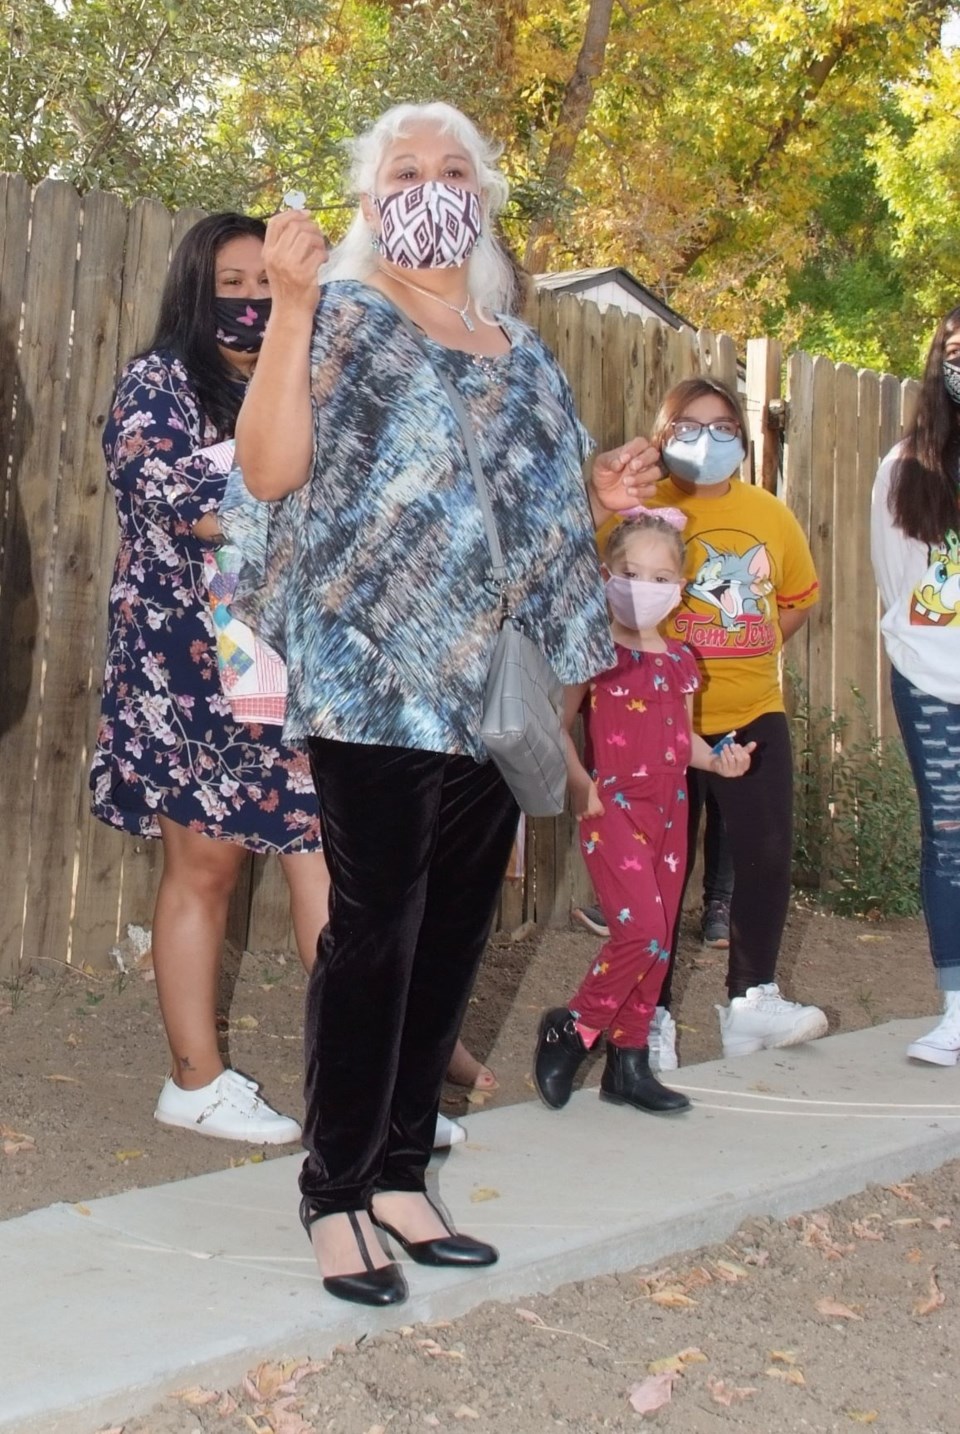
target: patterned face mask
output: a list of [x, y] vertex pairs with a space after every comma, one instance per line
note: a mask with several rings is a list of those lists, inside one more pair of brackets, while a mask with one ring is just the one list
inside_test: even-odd
[[251, 353], [260, 351], [271, 308], [271, 298], [263, 298], [251, 300], [219, 297], [214, 300], [214, 311], [216, 322], [216, 341], [218, 345], [238, 352]]
[[943, 365], [943, 378], [947, 393], [954, 404], [960, 406], [960, 363], [944, 360]]
[[378, 243], [380, 253], [389, 262], [406, 269], [421, 269], [459, 267], [469, 257], [481, 232], [481, 214], [479, 196], [472, 191], [440, 181], [428, 181], [374, 199], [381, 222], [381, 231]]

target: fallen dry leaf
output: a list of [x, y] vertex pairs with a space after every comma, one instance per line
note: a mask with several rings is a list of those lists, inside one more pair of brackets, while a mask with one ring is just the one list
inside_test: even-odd
[[175, 1391], [171, 1397], [191, 1407], [203, 1407], [218, 1401], [222, 1398], [220, 1391], [196, 1386], [192, 1386]]
[[882, 1188], [904, 1201], [910, 1203], [921, 1203], [913, 1188], [913, 1181], [908, 1181], [889, 1185]]
[[920, 1263], [923, 1258], [923, 1253], [919, 1247], [915, 1247], [905, 1253], [904, 1258], [907, 1262], [915, 1264]]
[[63, 1074], [53, 1073], [44, 1076], [44, 1079], [52, 1083], [67, 1083], [80, 1084], [82, 1083], [79, 1078]]
[[381, 1424], [375, 1424], [377, 1425], [370, 1426], [366, 1432], [366, 1434], [387, 1434], [386, 1426]]
[[688, 1364], [706, 1362], [708, 1357], [698, 1347], [690, 1347], [679, 1352], [675, 1355], [664, 1357], [653, 1361], [648, 1364], [648, 1374], [655, 1375], [663, 1373], [683, 1374]]
[[882, 1241], [886, 1238], [883, 1233], [873, 1227], [874, 1226], [867, 1221], [876, 1217], [868, 1217], [868, 1220], [855, 1220], [851, 1223], [851, 1231], [859, 1240], [878, 1242]]
[[28, 1153], [35, 1153], [37, 1148], [34, 1138], [24, 1133], [16, 1131], [10, 1127], [0, 1124], [0, 1140], [2, 1140], [2, 1151], [4, 1155], [14, 1155]]
[[815, 1307], [819, 1313], [829, 1318], [835, 1318], [863, 1322], [863, 1316], [856, 1312], [849, 1306], [829, 1297], [825, 1297], [816, 1302]]
[[668, 1288], [656, 1291], [650, 1295], [651, 1301], [661, 1307], [673, 1309], [679, 1309], [697, 1306], [697, 1301], [687, 1295], [677, 1288]]
[[138, 1149], [133, 1149], [129, 1150], [115, 1150], [114, 1157], [118, 1163], [125, 1163], [143, 1157], [143, 1151]]
[[468, 1405], [462, 1403], [454, 1412], [454, 1418], [462, 1420], [465, 1419], [475, 1420], [480, 1418], [480, 1413]]
[[886, 934], [863, 933], [857, 936], [857, 940], [864, 943], [884, 943], [888, 942], [892, 939], [890, 935]]
[[520, 1320], [540, 1326], [544, 1325], [543, 1319], [534, 1311], [524, 1308], [516, 1308], [515, 1313]]
[[471, 1203], [480, 1203], [500, 1198], [500, 1191], [489, 1187], [475, 1187], [470, 1196]]
[[681, 1375], [684, 1369], [683, 1362], [675, 1355], [661, 1358], [648, 1363], [648, 1374], [655, 1375], [669, 1373]]
[[938, 1284], [935, 1270], [931, 1270], [929, 1279], [928, 1294], [926, 1298], [915, 1303], [913, 1307], [913, 1314], [920, 1316], [927, 1316], [945, 1304], [945, 1295]]
[[237, 1402], [229, 1392], [225, 1392], [217, 1406], [215, 1411], [221, 1418], [225, 1418], [235, 1413], [238, 1408]]
[[314, 1426], [306, 1421], [293, 1406], [297, 1402], [294, 1395], [275, 1402], [269, 1406], [268, 1415], [273, 1434], [316, 1434]]
[[765, 1369], [765, 1376], [796, 1386], [805, 1386], [805, 1379], [801, 1369], [793, 1367], [783, 1369], [775, 1366]]
[[634, 1411], [643, 1414], [655, 1412], [671, 1401], [673, 1386], [678, 1375], [668, 1372], [649, 1377], [634, 1385], [629, 1392], [629, 1402]]
[[481, 1108], [490, 1098], [492, 1092], [479, 1090], [470, 1090], [466, 1096], [467, 1104]]
[[939, 1232], [952, 1226], [952, 1221], [950, 1217], [943, 1216], [939, 1216], [933, 1218], [927, 1222], [934, 1231]]
[[75, 1204], [73, 1207], [74, 1211], [84, 1217], [89, 1217], [92, 1212], [88, 1206], [81, 1204]]
[[741, 1252], [741, 1256], [745, 1264], [762, 1268], [768, 1264], [770, 1258], [769, 1251], [760, 1247], [753, 1246], [745, 1247]]
[[238, 1030], [254, 1030], [258, 1028], [260, 1024], [258, 1018], [249, 1014], [245, 1014], [230, 1022], [231, 1027]]
[[900, 1217], [887, 1222], [891, 1227], [902, 1228], [916, 1228], [921, 1226], [925, 1222], [919, 1217]]
[[796, 1365], [797, 1357], [793, 1351], [785, 1350], [770, 1350], [769, 1357], [773, 1363], [781, 1363], [790, 1366]]
[[847, 1418], [856, 1423], [863, 1425], [870, 1425], [876, 1422], [879, 1415], [878, 1410], [851, 1410], [844, 1411]]
[[755, 1387], [737, 1386], [729, 1384], [725, 1381], [711, 1376], [706, 1381], [708, 1390], [712, 1399], [717, 1403], [726, 1407], [730, 1407], [736, 1402], [741, 1402], [758, 1392]]
[[716, 1273], [718, 1278], [727, 1283], [736, 1283], [749, 1277], [749, 1271], [742, 1266], [728, 1260], [720, 1259], [715, 1262]]
[[434, 1427], [435, 1428], [440, 1426], [440, 1421], [438, 1417], [431, 1413], [424, 1416], [424, 1423], [430, 1427]]

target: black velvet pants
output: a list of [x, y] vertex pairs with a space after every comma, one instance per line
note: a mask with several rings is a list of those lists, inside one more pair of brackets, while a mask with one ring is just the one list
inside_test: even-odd
[[492, 761], [480, 766], [470, 758], [312, 738], [308, 745], [320, 805], [324, 850], [331, 877], [331, 907], [307, 993], [305, 1024], [306, 1054], [304, 1144], [308, 1153], [300, 1178], [301, 1190], [323, 1214], [362, 1209], [377, 1190], [423, 1191], [441, 1089], [492, 921], [518, 821], [517, 806]]

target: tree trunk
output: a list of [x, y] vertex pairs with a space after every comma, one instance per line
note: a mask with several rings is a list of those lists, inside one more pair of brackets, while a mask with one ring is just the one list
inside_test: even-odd
[[[572, 162], [578, 140], [587, 119], [596, 83], [603, 66], [613, 10], [613, 0], [590, 0], [583, 41], [574, 71], [565, 88], [557, 123], [551, 142], [543, 177], [547, 192], [557, 194], [564, 184]], [[554, 216], [544, 213], [534, 221], [529, 232], [524, 258], [524, 267], [533, 273], [543, 270], [555, 231]]]

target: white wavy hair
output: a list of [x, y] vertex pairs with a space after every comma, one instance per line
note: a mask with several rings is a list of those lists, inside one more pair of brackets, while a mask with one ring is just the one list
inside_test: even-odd
[[[400, 104], [386, 111], [368, 130], [345, 144], [351, 160], [348, 179], [349, 193], [355, 197], [375, 194], [377, 174], [388, 146], [417, 127], [431, 125], [454, 138], [471, 161], [478, 179], [483, 230], [467, 262], [468, 289], [478, 307], [490, 313], [512, 312], [516, 291], [516, 281], [513, 267], [495, 237], [494, 224], [508, 197], [508, 183], [495, 164], [501, 148], [484, 138], [471, 120], [458, 109], [442, 101], [420, 104]], [[340, 279], [363, 280], [378, 268], [378, 252], [372, 245], [373, 231], [359, 206], [347, 231], [320, 272], [321, 282]]]

